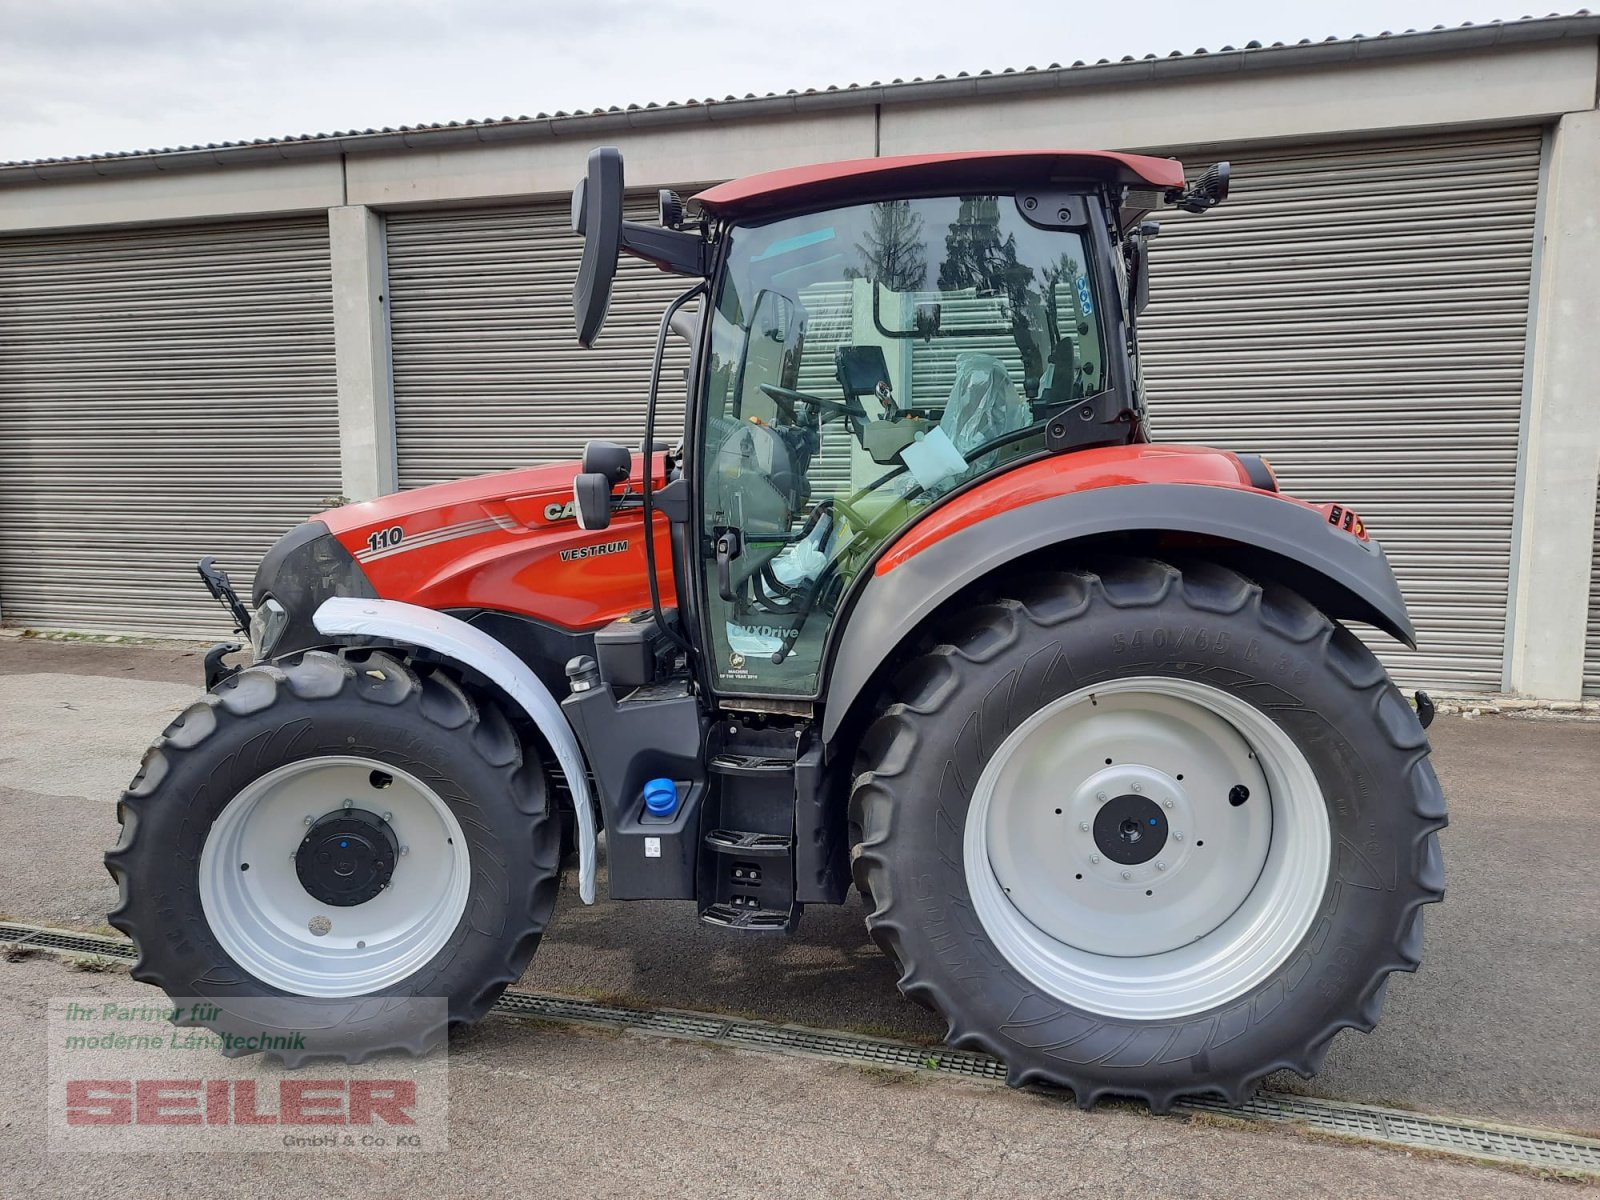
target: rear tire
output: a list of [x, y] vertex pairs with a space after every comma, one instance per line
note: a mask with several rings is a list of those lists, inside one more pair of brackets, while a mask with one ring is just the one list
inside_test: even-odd
[[[389, 1048], [423, 1054], [441, 1042], [448, 1029], [477, 1021], [527, 966], [551, 914], [558, 885], [558, 826], [542, 769], [491, 698], [470, 693], [441, 669], [416, 666], [382, 650], [317, 651], [247, 668], [189, 707], [154, 744], [118, 806], [122, 840], [105, 858], [121, 897], [109, 921], [133, 939], [139, 952], [132, 977], [161, 987], [180, 1005], [200, 998], [218, 1006], [215, 1018], [197, 1021], [223, 1033], [268, 1023], [307, 1029], [307, 1050], [282, 1053], [287, 1064], [321, 1056], [357, 1061]], [[374, 871], [366, 888], [348, 892], [350, 862], [317, 861], [320, 846], [374, 846], [359, 868]]]
[[[1447, 815], [1421, 726], [1376, 659], [1354, 636], [1293, 593], [1206, 562], [1178, 568], [1137, 558], [1083, 570], [1012, 580], [1003, 597], [965, 609], [891, 683], [888, 704], [863, 737], [851, 802], [856, 880], [874, 898], [867, 928], [901, 969], [901, 991], [946, 1018], [950, 1042], [1001, 1057], [1015, 1086], [1036, 1081], [1070, 1088], [1085, 1108], [1109, 1093], [1137, 1097], [1163, 1112], [1181, 1095], [1212, 1093], [1238, 1104], [1273, 1070], [1313, 1075], [1338, 1030], [1374, 1027], [1389, 973], [1420, 964], [1423, 905], [1443, 898], [1438, 836]], [[1223, 782], [1253, 772], [1254, 809]], [[1210, 832], [1219, 857], [1193, 847]], [[1163, 848], [1130, 848], [1147, 832]], [[1206, 761], [1185, 783], [1181, 763]]]

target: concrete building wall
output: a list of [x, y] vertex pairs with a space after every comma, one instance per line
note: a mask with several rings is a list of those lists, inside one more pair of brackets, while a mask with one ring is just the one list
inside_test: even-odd
[[1568, 700], [1581, 697], [1594, 529], [1593, 501], [1600, 476], [1600, 337], [1596, 337], [1596, 307], [1600, 295], [1600, 231], [1600, 111], [1567, 114], [1557, 124], [1550, 142], [1543, 220], [1539, 290], [1536, 297], [1529, 405], [1523, 431], [1524, 456], [1515, 601], [1512, 620], [1509, 689], [1531, 696]]

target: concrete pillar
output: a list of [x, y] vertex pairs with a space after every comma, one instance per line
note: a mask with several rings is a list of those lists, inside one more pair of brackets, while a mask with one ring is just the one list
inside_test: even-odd
[[1539, 284], [1535, 304], [1530, 402], [1523, 432], [1525, 461], [1518, 504], [1519, 521], [1509, 667], [1509, 689], [1533, 697], [1562, 700], [1580, 698], [1600, 457], [1600, 341], [1595, 324], [1600, 282], [1600, 111], [1584, 111], [1561, 118], [1551, 142], [1543, 221]]
[[329, 220], [343, 495], [352, 501], [367, 500], [394, 491], [398, 485], [387, 301], [386, 249], [381, 215], [362, 205], [330, 207]]

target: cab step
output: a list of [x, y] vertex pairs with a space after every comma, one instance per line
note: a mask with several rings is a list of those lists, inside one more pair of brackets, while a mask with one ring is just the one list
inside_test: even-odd
[[784, 931], [792, 929], [800, 914], [794, 890], [793, 838], [787, 834], [743, 830], [713, 829], [702, 838], [701, 861], [704, 881], [708, 886], [700, 892], [705, 902], [700, 913], [703, 922], [725, 928]]
[[700, 919], [703, 923], [719, 927], [754, 932], [768, 932], [781, 933], [791, 931], [799, 915], [795, 909], [783, 911], [753, 907], [743, 907], [733, 901], [725, 903], [714, 903], [701, 912]]

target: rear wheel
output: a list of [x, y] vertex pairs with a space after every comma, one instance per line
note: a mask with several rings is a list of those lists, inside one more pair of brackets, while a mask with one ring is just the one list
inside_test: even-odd
[[266, 1024], [308, 1030], [306, 1051], [284, 1053], [285, 1060], [323, 1056], [359, 1059], [385, 1048], [423, 1053], [441, 1040], [448, 1027], [475, 1021], [526, 967], [551, 912], [557, 885], [558, 825], [541, 771], [493, 700], [467, 691], [442, 670], [417, 667], [385, 652], [313, 653], [244, 670], [190, 707], [157, 740], [119, 806], [123, 837], [106, 859], [122, 898], [110, 921], [133, 938], [141, 954], [133, 976], [160, 986], [182, 1005], [205, 999], [217, 1009], [204, 1023], [224, 1033]]
[[901, 990], [944, 1015], [953, 1043], [985, 1049], [1008, 1062], [1011, 1080], [1068, 1086], [1085, 1106], [1106, 1093], [1140, 1096], [1160, 1111], [1182, 1094], [1213, 1092], [1238, 1102], [1265, 1073], [1284, 1068], [1311, 1075], [1339, 1029], [1373, 1027], [1389, 972], [1415, 969], [1421, 956], [1421, 906], [1443, 895], [1437, 836], [1446, 816], [1420, 724], [1361, 642], [1295, 595], [1202, 562], [1181, 572], [1161, 562], [1135, 560], [1019, 581], [1009, 596], [968, 610], [895, 679], [891, 702], [865, 736], [852, 802], [857, 878], [874, 897], [869, 929], [902, 968]]

